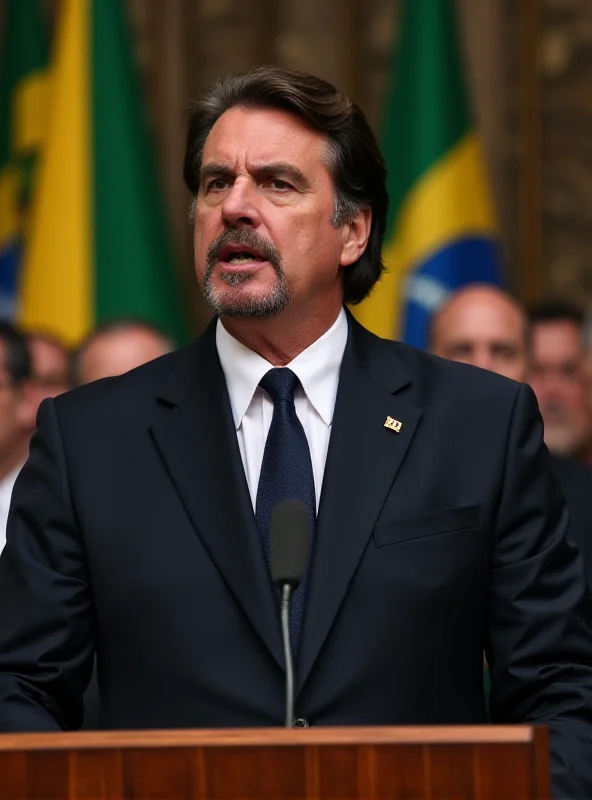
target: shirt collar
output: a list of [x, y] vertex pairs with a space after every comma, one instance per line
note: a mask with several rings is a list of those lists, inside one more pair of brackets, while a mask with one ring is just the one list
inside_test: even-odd
[[[309, 401], [327, 426], [331, 425], [333, 416], [341, 363], [347, 342], [348, 326], [345, 310], [342, 308], [334, 324], [318, 339], [287, 365], [297, 376]], [[238, 430], [262, 378], [274, 366], [258, 354], [240, 343], [227, 332], [219, 319], [216, 329], [216, 346], [227, 384], [235, 426]]]
[[235, 426], [237, 431], [259, 384], [265, 374], [272, 366], [267, 360], [235, 339], [224, 327], [219, 318], [216, 328], [216, 344], [220, 361], [226, 380]]

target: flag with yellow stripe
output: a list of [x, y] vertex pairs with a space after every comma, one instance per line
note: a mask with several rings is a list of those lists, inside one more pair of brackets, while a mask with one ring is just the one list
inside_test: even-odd
[[134, 64], [124, 3], [119, 0], [62, 0], [52, 65], [52, 91], [47, 138], [40, 167], [39, 181], [31, 221], [31, 228], [22, 274], [18, 319], [25, 328], [44, 329], [74, 346], [97, 324], [123, 318], [141, 319], [158, 327], [180, 342], [186, 338], [186, 327], [153, 150], [138, 75]]
[[16, 293], [16, 284], [27, 227], [27, 214], [32, 194], [38, 156], [46, 133], [47, 91], [47, 43], [44, 23], [37, 0], [7, 0], [5, 11], [0, 66], [0, 317], [9, 318], [13, 316]]
[[496, 243], [497, 231], [480, 140], [469, 110], [458, 37], [453, 0], [404, 0], [402, 8], [401, 28], [394, 75], [385, 124], [383, 150], [387, 164], [390, 205], [383, 255], [387, 271], [371, 296], [354, 311], [358, 319], [377, 334], [387, 338], [397, 338], [422, 348], [427, 346], [429, 318], [449, 293], [469, 283], [503, 283]]

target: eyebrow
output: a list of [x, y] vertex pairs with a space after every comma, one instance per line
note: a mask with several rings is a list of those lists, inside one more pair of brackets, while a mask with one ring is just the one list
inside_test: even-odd
[[[258, 178], [275, 176], [285, 178], [304, 190], [310, 188], [310, 182], [303, 172], [293, 165], [286, 162], [272, 162], [253, 165], [249, 171]], [[200, 177], [200, 183], [209, 177], [222, 176], [230, 176], [234, 174], [233, 170], [229, 165], [215, 162], [204, 165], [201, 170]]]

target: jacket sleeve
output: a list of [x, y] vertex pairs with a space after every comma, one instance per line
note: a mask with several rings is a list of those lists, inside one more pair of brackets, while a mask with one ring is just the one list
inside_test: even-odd
[[82, 719], [83, 693], [91, 673], [94, 648], [92, 600], [82, 541], [72, 501], [65, 455], [54, 403], [49, 399], [42, 404], [38, 416], [38, 427], [31, 444], [30, 455], [15, 484], [7, 528], [7, 544], [0, 558], [0, 731], [45, 731], [79, 728]]
[[504, 475], [492, 557], [491, 595], [489, 601], [489, 632], [486, 652], [491, 672], [491, 716], [493, 722], [544, 724], [548, 726], [550, 736], [552, 785], [557, 798], [592, 798], [592, 608], [587, 588], [582, 559], [576, 547], [566, 540], [570, 514], [550, 468], [548, 452], [544, 446], [542, 423], [531, 387], [524, 385], [518, 389], [507, 440]]

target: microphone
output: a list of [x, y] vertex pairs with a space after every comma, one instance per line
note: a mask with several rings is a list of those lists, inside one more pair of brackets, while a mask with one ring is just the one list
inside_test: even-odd
[[292, 595], [301, 583], [306, 571], [310, 538], [310, 524], [309, 511], [303, 503], [297, 500], [286, 500], [277, 504], [272, 510], [270, 525], [270, 570], [273, 583], [281, 590], [281, 623], [286, 669], [286, 686], [285, 727], [289, 728], [293, 727], [294, 708], [294, 668], [290, 629], [290, 615]]

